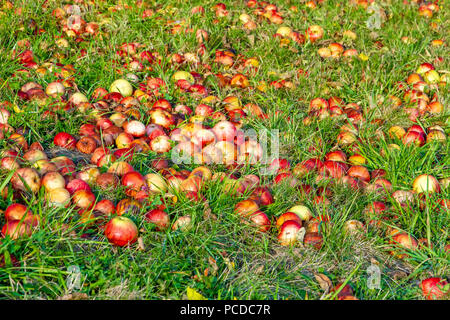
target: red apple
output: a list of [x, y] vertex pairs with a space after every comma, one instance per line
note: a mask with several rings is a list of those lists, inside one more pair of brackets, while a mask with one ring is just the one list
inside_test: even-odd
[[169, 216], [165, 211], [157, 209], [153, 209], [145, 214], [145, 220], [152, 223], [156, 225], [156, 228], [158, 231], [167, 229], [168, 228], [170, 224], [170, 220]]
[[236, 135], [236, 128], [234, 124], [229, 121], [224, 120], [219, 122], [212, 129], [218, 141], [234, 141], [234, 139]]
[[105, 235], [109, 242], [117, 246], [125, 246], [133, 243], [137, 241], [138, 235], [138, 229], [134, 222], [130, 219], [126, 217], [122, 216], [117, 216], [119, 217], [115, 217], [108, 222], [105, 228]]
[[96, 199], [94, 194], [89, 190], [80, 189], [80, 190], [75, 191], [72, 197], [72, 200], [75, 205], [79, 208], [84, 209], [90, 209], [94, 204]]
[[67, 184], [66, 188], [72, 196], [76, 191], [80, 190], [91, 191], [91, 189], [89, 185], [84, 181], [80, 179], [73, 179]]
[[420, 283], [420, 287], [422, 291], [423, 294], [427, 300], [438, 300], [442, 298], [445, 298], [448, 293], [448, 289], [446, 292], [443, 287], [448, 285], [448, 282], [444, 279], [437, 277], [431, 277], [433, 278], [428, 278], [424, 280]]
[[303, 227], [297, 221], [293, 220], [286, 220], [281, 226], [278, 238], [279, 243], [283, 246], [287, 246], [295, 244], [299, 239], [299, 235], [300, 229]]
[[413, 182], [413, 190], [417, 193], [435, 193], [433, 192], [439, 193], [440, 191], [440, 186], [438, 181], [434, 176], [425, 174], [422, 174], [417, 177]]
[[121, 183], [124, 187], [125, 185], [127, 195], [132, 196], [136, 195], [136, 193], [142, 190], [146, 191], [147, 189], [147, 185], [145, 179], [139, 172], [133, 171], [134, 172], [129, 172], [122, 176]]
[[22, 191], [27, 191], [29, 190], [34, 193], [38, 192], [40, 188], [41, 180], [38, 173], [35, 169], [31, 168], [19, 168], [14, 174], [11, 180], [14, 189]]
[[61, 132], [57, 134], [56, 134], [53, 141], [55, 145], [61, 147], [66, 148], [70, 150], [74, 150], [76, 145], [76, 139], [71, 135], [65, 132]]
[[19, 238], [32, 236], [31, 235], [33, 231], [33, 227], [29, 224], [24, 221], [14, 220], [10, 220], [12, 221], [7, 221], [5, 225], [2, 228], [1, 233], [5, 236], [9, 236], [11, 239], [15, 240]]

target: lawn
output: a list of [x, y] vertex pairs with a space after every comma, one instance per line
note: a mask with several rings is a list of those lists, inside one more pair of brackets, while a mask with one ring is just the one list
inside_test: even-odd
[[136, 1], [129, 0], [7, 1], [0, 5], [0, 297], [6, 299], [274, 299], [278, 300], [345, 299], [375, 300], [448, 299], [450, 210], [449, 96], [449, 2], [340, 0], [292, 1]]

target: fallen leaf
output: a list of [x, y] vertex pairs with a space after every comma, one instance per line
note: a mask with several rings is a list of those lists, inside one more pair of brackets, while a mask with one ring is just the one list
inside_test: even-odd
[[88, 298], [87, 294], [85, 293], [75, 292], [73, 293], [67, 294], [63, 296], [58, 298], [58, 300], [87, 300]]
[[207, 300], [204, 296], [194, 289], [190, 287], [188, 287], [187, 290], [187, 299], [190, 300]]
[[327, 294], [333, 287], [333, 285], [331, 281], [326, 275], [319, 273], [315, 273], [314, 276], [317, 281], [319, 284], [322, 290], [324, 290], [324, 293]]
[[145, 251], [145, 247], [142, 237], [140, 237], [136, 240], [138, 240], [138, 249], [143, 251], [144, 249]]
[[216, 260], [211, 257], [208, 257], [208, 261], [211, 266], [213, 270], [212, 275], [213, 273], [213, 275], [217, 273], [218, 269], [219, 269], [217, 265]]

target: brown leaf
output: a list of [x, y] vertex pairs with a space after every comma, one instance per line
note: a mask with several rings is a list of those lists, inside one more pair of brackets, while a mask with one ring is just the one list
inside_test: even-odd
[[217, 273], [218, 269], [219, 269], [217, 265], [216, 260], [211, 257], [208, 257], [208, 261], [211, 266], [213, 270], [212, 274], [215, 275]]
[[319, 284], [322, 290], [324, 290], [324, 293], [327, 294], [333, 287], [333, 285], [331, 281], [326, 275], [319, 273], [315, 273], [314, 276], [317, 281]]
[[72, 292], [74, 293], [67, 294], [63, 296], [58, 298], [58, 300], [86, 300], [88, 299], [88, 295], [86, 293], [76, 292]]
[[138, 249], [144, 251], [145, 249], [145, 247], [142, 237], [138, 237], [137, 241], [138, 243]]
[[209, 204], [206, 200], [204, 207], [204, 218], [207, 219], [217, 220], [217, 216], [214, 214], [212, 214], [212, 211], [210, 207], [209, 208]]

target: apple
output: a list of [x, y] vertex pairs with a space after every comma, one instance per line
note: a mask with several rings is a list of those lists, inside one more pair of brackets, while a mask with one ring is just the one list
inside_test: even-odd
[[415, 131], [409, 131], [403, 136], [402, 140], [403, 144], [408, 145], [414, 144], [414, 145], [418, 146], [422, 146], [425, 144], [426, 138], [424, 133]]
[[263, 212], [259, 210], [257, 210], [249, 215], [248, 219], [256, 226], [257, 226], [260, 232], [267, 232], [270, 228], [270, 221], [267, 215]]
[[168, 152], [171, 150], [171, 140], [165, 135], [161, 135], [151, 140], [150, 144], [151, 150], [155, 152], [160, 154]]
[[100, 147], [96, 148], [92, 154], [91, 161], [91, 163], [96, 165], [100, 159], [102, 157], [105, 155], [110, 153], [110, 150], [102, 146], [103, 147]]
[[146, 126], [141, 122], [137, 120], [131, 120], [133, 121], [125, 122], [123, 125], [125, 132], [135, 137], [143, 137], [146, 132]]
[[97, 167], [107, 167], [111, 166], [111, 164], [115, 162], [118, 159], [112, 154], [105, 154], [99, 159], [97, 163], [96, 162]]
[[86, 124], [88, 123], [81, 125], [78, 132], [80, 136], [92, 136], [96, 134], [97, 134], [96, 126], [92, 124]]
[[8, 121], [10, 116], [10, 112], [4, 108], [0, 108], [0, 124], [4, 124], [2, 125], [8, 124]]
[[14, 174], [11, 179], [12, 184], [14, 189], [27, 192], [29, 190], [34, 193], [38, 192], [40, 188], [41, 180], [37, 171], [33, 168], [19, 168]]
[[309, 232], [307, 233], [306, 233], [303, 240], [305, 245], [309, 245], [312, 246], [317, 249], [321, 249], [321, 248], [323, 244], [323, 237], [319, 233], [313, 232]]
[[237, 129], [233, 123], [229, 121], [224, 120], [219, 122], [212, 129], [218, 141], [234, 141], [236, 134]]
[[67, 207], [70, 203], [71, 196], [68, 190], [64, 188], [56, 188], [48, 191], [46, 195], [46, 199], [48, 203], [50, 206], [61, 207]]
[[121, 246], [122, 247], [127, 245], [132, 244], [137, 241], [138, 235], [138, 229], [135, 223], [130, 219], [126, 217], [122, 216], [112, 218], [106, 225], [105, 228], [105, 235], [109, 242], [117, 246]]
[[149, 112], [151, 123], [159, 125], [164, 128], [168, 130], [171, 126], [175, 125], [175, 120], [174, 116], [170, 113], [164, 110], [160, 109], [156, 109]]
[[151, 210], [145, 214], [145, 221], [151, 222], [152, 223], [156, 225], [156, 230], [160, 231], [168, 228], [170, 224], [170, 220], [169, 216], [165, 211], [157, 209], [152, 209], [154, 210]]
[[96, 199], [94, 194], [89, 190], [80, 189], [80, 190], [75, 191], [72, 196], [72, 201], [78, 208], [85, 209], [90, 209], [94, 204]]
[[196, 131], [195, 131], [191, 140], [194, 144], [200, 148], [204, 148], [206, 146], [210, 144], [214, 144], [216, 142], [216, 138], [215, 135], [213, 131], [209, 129], [200, 129]]
[[[390, 243], [395, 245], [401, 248], [409, 250], [415, 250], [418, 248], [418, 244], [416, 240], [413, 237], [406, 233], [400, 232], [398, 232], [392, 236]], [[402, 258], [406, 255], [400, 254], [402, 255], [398, 255], [399, 258]]]
[[357, 165], [351, 166], [347, 173], [350, 177], [356, 178], [364, 182], [369, 182], [371, 178], [370, 175], [369, 171], [365, 167]]
[[221, 151], [221, 155], [217, 157], [210, 152], [214, 150], [213, 149], [209, 149], [210, 146], [206, 147], [207, 151], [206, 151], [208, 155], [210, 155], [213, 160], [213, 161], [218, 159], [219, 157], [221, 161], [220, 163], [229, 165], [234, 163], [236, 160], [238, 154], [236, 146], [231, 142], [227, 141], [218, 141], [214, 146], [215, 149], [219, 150], [220, 153]]
[[42, 159], [44, 160], [40, 160], [36, 161], [33, 165], [33, 168], [35, 168], [41, 176], [44, 175], [49, 172], [55, 171], [59, 170], [58, 169], [55, 164], [49, 161], [50, 160], [46, 160]]
[[255, 201], [258, 205], [267, 206], [273, 203], [274, 203], [274, 199], [272, 195], [267, 187], [261, 187], [263, 186], [255, 188], [255, 189], [250, 196], [250, 200], [251, 200]]
[[147, 188], [146, 180], [145, 179], [139, 172], [133, 171], [134, 172], [129, 172], [122, 176], [121, 183], [126, 189], [126, 194], [130, 196], [134, 196], [138, 192], [142, 190], [146, 190]]
[[324, 32], [323, 28], [317, 25], [313, 25], [309, 27], [308, 27], [306, 31], [306, 38], [309, 39], [310, 42], [313, 43], [322, 38], [324, 33]]
[[166, 182], [163, 177], [159, 174], [153, 173], [149, 173], [144, 176], [149, 192], [154, 193], [164, 193], [166, 192], [168, 187]]
[[57, 134], [56, 134], [53, 141], [55, 145], [60, 147], [69, 149], [70, 150], [74, 150], [76, 145], [76, 139], [71, 135], [65, 132], [61, 132]]
[[240, 215], [241, 216], [248, 216], [255, 212], [259, 210], [259, 206], [258, 205], [255, 201], [251, 200], [243, 200], [241, 201], [235, 205], [234, 211], [235, 213]]
[[345, 232], [346, 232], [350, 234], [357, 234], [363, 232], [364, 232], [364, 225], [361, 221], [357, 220], [350, 220], [346, 221], [343, 228]]
[[2, 228], [1, 232], [4, 236], [8, 236], [13, 240], [14, 240], [25, 237], [30, 237], [33, 231], [33, 227], [29, 224], [23, 221], [15, 220], [10, 220], [12, 221], [7, 221], [5, 225]]
[[17, 169], [20, 168], [20, 165], [16, 158], [10, 157], [5, 157], [1, 159], [0, 163], [0, 167], [4, 169], [12, 171]]
[[303, 221], [309, 221], [312, 217], [313, 216], [311, 210], [307, 207], [303, 205], [296, 205], [287, 210], [288, 212], [292, 212], [298, 215], [299, 218]]
[[86, 96], [83, 94], [79, 92], [74, 92], [70, 97], [68, 101], [74, 105], [78, 105], [82, 103], [89, 102]]
[[132, 95], [133, 93], [133, 88], [132, 86], [127, 80], [123, 79], [117, 79], [119, 80], [115, 80], [111, 85], [109, 89], [109, 92], [116, 92], [120, 93], [123, 97], [127, 97]]
[[110, 119], [109, 119], [105, 117], [100, 117], [102, 118], [98, 118], [96, 122], [96, 126], [98, 129], [105, 130], [115, 125], [114, 124]]
[[188, 231], [191, 229], [192, 225], [192, 218], [188, 215], [185, 216], [182, 216], [177, 219], [172, 226], [172, 230], [176, 231], [174, 230]]
[[301, 224], [294, 220], [287, 220], [281, 225], [280, 230], [278, 237], [278, 240], [281, 246], [287, 246], [295, 244], [299, 239], [300, 231], [302, 227]]
[[27, 222], [30, 218], [34, 217], [33, 216], [32, 212], [28, 209], [28, 207], [22, 204], [17, 203], [13, 203], [7, 207], [4, 213], [5, 218], [7, 221], [16, 220], [22, 220], [23, 217], [25, 217], [24, 222]]
[[125, 198], [127, 199], [123, 199], [117, 203], [116, 208], [116, 214], [119, 216], [126, 214], [136, 215], [140, 213], [142, 207], [141, 203], [134, 199]]
[[114, 214], [115, 212], [115, 208], [114, 204], [111, 200], [107, 199], [105, 199], [98, 201], [95, 205], [93, 211], [96, 212], [97, 212], [104, 216], [110, 216]]
[[64, 188], [66, 184], [64, 177], [58, 172], [56, 171], [52, 171], [54, 172], [49, 172], [44, 175], [41, 180], [41, 184], [45, 189], [47, 191], [58, 188]]
[[100, 170], [95, 166], [88, 165], [88, 166], [83, 167], [81, 171], [76, 174], [76, 179], [79, 179], [84, 181], [90, 185], [94, 184], [95, 183], [97, 178], [100, 174]]
[[430, 277], [432, 278], [423, 279], [419, 286], [422, 291], [423, 294], [427, 300], [438, 300], [444, 298], [448, 295], [448, 291], [449, 290], [445, 291], [444, 287], [448, 285], [448, 283], [445, 279], [437, 277]]
[[65, 91], [65, 87], [64, 86], [61, 82], [56, 81], [48, 84], [45, 90], [45, 93], [49, 96], [56, 98], [61, 96], [64, 95]]
[[279, 229], [284, 223], [285, 222], [291, 220], [296, 221], [300, 226], [301, 228], [302, 224], [302, 221], [298, 215], [292, 212], [286, 212], [284, 213], [276, 219], [276, 225]]
[[414, 199], [414, 195], [411, 191], [403, 190], [398, 190], [394, 192], [393, 192], [391, 196], [398, 204], [402, 206], [407, 205], [413, 203]]
[[129, 148], [134, 139], [132, 135], [128, 133], [124, 132], [123, 132], [119, 134], [115, 140], [115, 141], [117, 148]]
[[82, 137], [76, 144], [76, 147], [79, 152], [86, 154], [92, 154], [96, 148], [97, 147], [97, 143], [95, 139], [89, 136], [84, 136], [86, 137]]
[[43, 151], [39, 150], [28, 150], [22, 157], [22, 159], [32, 164], [40, 160], [48, 160], [48, 158], [46, 154]]
[[66, 188], [71, 195], [73, 195], [76, 191], [80, 190], [91, 191], [91, 188], [88, 183], [80, 179], [74, 179], [67, 183], [67, 184]]
[[347, 158], [346, 154], [342, 151], [340, 150], [335, 150], [337, 151], [332, 151], [327, 153], [325, 156], [325, 160], [329, 161], [346, 162], [347, 162]]
[[107, 172], [113, 173], [119, 176], [123, 176], [125, 174], [129, 172], [135, 171], [134, 169], [128, 162], [124, 161], [114, 161], [116, 162], [112, 163]]
[[440, 191], [440, 186], [438, 181], [434, 176], [425, 174], [422, 174], [415, 178], [413, 182], [413, 190], [417, 193], [435, 193], [433, 192], [439, 193]]

